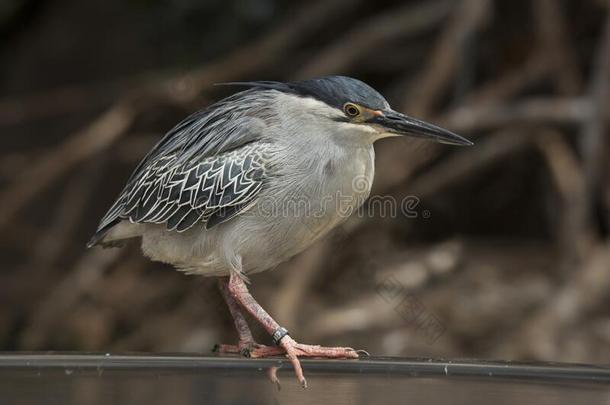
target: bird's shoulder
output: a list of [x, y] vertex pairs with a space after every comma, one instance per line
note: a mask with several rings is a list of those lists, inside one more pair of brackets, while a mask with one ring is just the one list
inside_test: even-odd
[[269, 147], [263, 143], [254, 143], [214, 156], [192, 159], [182, 163], [176, 155], [162, 157], [145, 168], [135, 181], [129, 192], [125, 194], [121, 209], [121, 217], [137, 223], [165, 223], [168, 230], [184, 231], [199, 222], [204, 222], [208, 228], [232, 218], [253, 202], [263, 186], [266, 178]]
[[169, 229], [183, 231], [202, 221], [206, 222], [208, 227], [227, 220], [236, 215], [251, 204], [264, 184], [268, 156], [272, 151], [272, 146], [263, 139], [269, 125], [268, 120], [271, 115], [268, 104], [258, 98], [256, 104], [247, 98], [253, 93], [246, 91], [223, 100], [186, 118], [169, 131], [136, 167], [118, 198], [101, 221], [92, 243], [100, 239], [107, 230], [120, 221], [126, 219], [140, 223], [166, 223]]
[[196, 159], [211, 157], [236, 149], [263, 138], [274, 110], [269, 102], [254, 103], [250, 99], [253, 95], [248, 90], [222, 100], [204, 109], [191, 114], [169, 130], [144, 158], [136, 168], [128, 181], [128, 184], [143, 171], [160, 161], [165, 161], [167, 157], [175, 157], [178, 162], [183, 163]]

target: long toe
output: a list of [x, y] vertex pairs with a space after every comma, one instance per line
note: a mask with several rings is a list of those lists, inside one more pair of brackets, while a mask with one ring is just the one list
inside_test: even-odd
[[261, 358], [275, 356], [282, 356], [286, 353], [284, 348], [275, 346], [268, 346], [249, 341], [247, 342], [243, 341], [236, 345], [220, 344], [215, 346], [214, 351], [221, 354], [238, 354], [246, 357], [257, 358]]
[[299, 357], [336, 358], [355, 358], [353, 359], [359, 358], [359, 353], [355, 349], [348, 347], [325, 347], [317, 345], [312, 345], [296, 343], [295, 348]]
[[303, 373], [299, 358], [300, 357], [327, 358], [332, 358], [336, 359], [343, 358], [351, 358], [355, 359], [359, 357], [358, 351], [348, 347], [325, 347], [317, 345], [311, 345], [298, 343], [288, 336], [285, 336], [280, 343], [281, 347], [285, 350], [286, 355], [293, 365], [297, 379], [305, 389], [307, 387], [307, 383]]
[[268, 346], [257, 344], [250, 348], [250, 357], [255, 358], [260, 358], [276, 356], [282, 356], [286, 354], [286, 352], [284, 348], [276, 346]]

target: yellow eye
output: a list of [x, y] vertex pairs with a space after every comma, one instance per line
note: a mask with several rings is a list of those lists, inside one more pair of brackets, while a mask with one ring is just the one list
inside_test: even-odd
[[343, 109], [345, 113], [348, 117], [356, 117], [360, 115], [361, 113], [360, 108], [356, 105], [352, 103], [346, 103]]

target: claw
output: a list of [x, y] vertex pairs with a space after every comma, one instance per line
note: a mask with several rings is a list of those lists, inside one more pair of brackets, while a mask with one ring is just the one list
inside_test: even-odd
[[336, 347], [324, 347], [317, 345], [309, 345], [298, 343], [288, 336], [286, 336], [280, 341], [280, 345], [285, 351], [287, 356], [293, 367], [297, 379], [303, 388], [307, 388], [307, 382], [304, 376], [299, 357], [337, 358], [358, 358], [358, 352], [352, 348]]
[[273, 366], [268, 369], [268, 375], [272, 383], [274, 383], [279, 391], [281, 391], [281, 387], [279, 378], [277, 376], [277, 372], [279, 368], [280, 367], [274, 366]]

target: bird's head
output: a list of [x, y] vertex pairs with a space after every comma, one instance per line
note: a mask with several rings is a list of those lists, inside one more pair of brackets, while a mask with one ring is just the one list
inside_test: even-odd
[[[271, 82], [265, 81], [257, 82], [233, 83], [252, 87], [277, 90], [288, 95], [300, 98], [300, 111], [317, 114], [326, 120], [325, 124], [341, 133], [353, 132], [367, 134], [374, 140], [392, 136], [408, 136], [427, 139], [442, 143], [454, 145], [473, 145], [470, 141], [445, 129], [411, 117], [393, 110], [382, 95], [364, 82], [353, 78], [342, 76], [329, 76], [325, 77], [294, 82]], [[312, 98], [317, 103], [311, 103]]]

